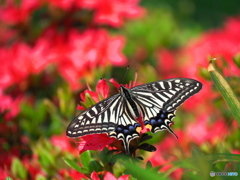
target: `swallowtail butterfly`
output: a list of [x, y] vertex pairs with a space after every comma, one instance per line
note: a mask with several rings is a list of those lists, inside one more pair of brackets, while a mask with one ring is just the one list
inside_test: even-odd
[[76, 116], [67, 128], [66, 135], [70, 137], [76, 137], [93, 134], [107, 133], [109, 137], [113, 137], [119, 140], [122, 140], [127, 154], [129, 154], [129, 144], [131, 140], [140, 136], [140, 131], [144, 126], [150, 129], [152, 133], [163, 130], [167, 130], [175, 135], [170, 127], [172, 120], [175, 116], [176, 109], [185, 101], [192, 96], [200, 91], [202, 87], [202, 84], [196, 80], [184, 78], [173, 78], [149, 83], [137, 86], [129, 89], [121, 85], [119, 89], [120, 93], [114, 95], [105, 99]]

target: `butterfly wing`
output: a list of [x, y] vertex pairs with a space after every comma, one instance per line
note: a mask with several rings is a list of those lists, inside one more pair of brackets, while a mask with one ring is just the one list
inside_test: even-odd
[[[202, 86], [200, 82], [191, 79], [177, 78], [154, 82], [138, 86], [131, 89], [132, 95], [132, 100], [138, 107], [143, 117], [145, 126], [149, 127], [153, 133], [161, 130], [166, 129], [173, 133], [170, 127], [171, 120], [175, 115], [175, 109], [191, 96], [200, 91]], [[126, 103], [130, 103], [118, 93], [100, 102], [86, 110], [79, 115], [75, 117], [68, 127], [66, 134], [70, 137], [77, 137], [92, 134], [106, 133], [110, 136], [123, 141], [126, 152], [129, 154], [129, 144], [132, 139], [139, 137], [139, 133], [141, 129], [141, 126], [132, 114], [132, 108]]]
[[138, 86], [131, 89], [134, 95], [135, 101], [138, 102], [140, 108], [143, 114], [143, 118], [145, 126], [147, 126], [154, 133], [158, 131], [166, 129], [170, 131], [170, 132], [174, 134], [169, 125], [172, 124], [172, 120], [175, 116], [175, 112], [178, 107], [185, 101], [192, 96], [200, 91], [202, 87], [202, 84], [196, 80], [184, 78], [174, 78], [172, 79], [168, 79], [154, 82]]
[[108, 98], [103, 100], [91, 107], [86, 110], [74, 118], [67, 128], [66, 135], [70, 137], [77, 137], [86, 135], [90, 134], [94, 134], [107, 133], [111, 131], [114, 131], [117, 125], [117, 121], [120, 111], [119, 106], [121, 102], [121, 97], [119, 93]]
[[139, 137], [139, 133], [137, 131], [137, 127], [141, 127], [140, 126], [131, 115], [130, 110], [126, 104], [126, 99], [122, 98], [120, 94], [116, 94], [104, 100], [89, 108], [74, 118], [68, 127], [66, 133], [67, 136], [72, 137], [77, 137], [86, 135], [91, 134], [96, 134], [107, 133], [109, 136], [123, 141], [126, 152], [129, 154], [129, 142], [134, 138]]

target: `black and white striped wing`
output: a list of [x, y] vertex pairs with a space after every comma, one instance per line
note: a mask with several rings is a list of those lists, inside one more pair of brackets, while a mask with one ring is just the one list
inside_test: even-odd
[[119, 116], [119, 113], [121, 113], [121, 103], [122, 97], [119, 95], [121, 94], [117, 94], [105, 99], [91, 107], [86, 110], [79, 115], [75, 117], [69, 125], [66, 132], [66, 135], [70, 137], [77, 137], [86, 135], [91, 134], [96, 134], [107, 133], [115, 130], [117, 125], [117, 121]]
[[138, 86], [131, 89], [133, 94], [134, 94], [135, 100], [138, 103], [143, 114], [143, 118], [145, 126], [150, 128], [153, 133], [162, 130], [166, 129], [173, 133], [169, 125], [172, 124], [172, 120], [175, 116], [175, 112], [178, 107], [185, 101], [192, 96], [200, 91], [202, 87], [202, 84], [196, 80], [184, 78], [173, 78], [175, 79], [170, 79], [159, 81], [154, 82]]
[[128, 150], [128, 144], [130, 140], [134, 138], [139, 137], [139, 132], [137, 132], [137, 128], [140, 126], [131, 114], [129, 110], [126, 105], [126, 100], [122, 98], [120, 94], [116, 94], [104, 100], [89, 108], [74, 118], [67, 128], [66, 135], [69, 137], [77, 137], [86, 135], [91, 134], [98, 134], [107, 133], [111, 137], [113, 137], [124, 142], [124, 146], [127, 152]]
[[[154, 133], [158, 131], [166, 129], [174, 134], [170, 127], [172, 123], [172, 119], [175, 115], [176, 109], [187, 99], [201, 90], [202, 84], [195, 80], [183, 78], [177, 78], [173, 79], [169, 79], [150, 83], [134, 87], [135, 88], [130, 89], [131, 97], [125, 98], [118, 94], [112, 96], [100, 102], [86, 110], [76, 117], [74, 119], [67, 128], [66, 136], [73, 137], [77, 137], [92, 134], [106, 133], [110, 136], [123, 141], [126, 152], [129, 154], [129, 144], [132, 139], [140, 136], [141, 126], [134, 116], [132, 111], [138, 111], [142, 116], [145, 126], [149, 128]], [[129, 104], [130, 102], [136, 105], [138, 109], [133, 110]]]

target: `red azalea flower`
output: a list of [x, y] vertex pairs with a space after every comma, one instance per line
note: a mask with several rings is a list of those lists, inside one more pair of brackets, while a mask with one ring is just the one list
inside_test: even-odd
[[206, 142], [209, 142], [213, 144], [216, 144], [218, 141], [219, 140], [223, 138], [227, 135], [229, 131], [226, 124], [223, 120], [219, 120], [215, 122], [210, 126], [209, 127], [208, 120], [208, 115], [204, 115], [206, 114], [198, 116], [197, 121], [188, 125], [186, 133], [186, 137], [189, 137], [189, 141], [191, 141], [199, 145], [200, 145]]
[[80, 83], [77, 81], [81, 78], [88, 76], [89, 72], [93, 72], [96, 68], [100, 67], [104, 67], [110, 64], [117, 66], [122, 66], [126, 64], [126, 59], [121, 52], [124, 43], [124, 39], [122, 37], [118, 37], [110, 38], [106, 31], [100, 30], [99, 31], [95, 30], [89, 30], [81, 34], [75, 31], [71, 31], [68, 44], [64, 41], [61, 42], [65, 44], [56, 46], [56, 52], [67, 52], [65, 53], [60, 53], [60, 55], [55, 58], [60, 73], [70, 84], [73, 89], [79, 89]]
[[20, 4], [16, 4], [14, 0], [7, 0], [5, 4], [1, 6], [0, 7], [0, 15], [1, 13], [0, 20], [7, 24], [14, 24], [21, 23], [28, 20], [32, 11], [38, 7], [39, 7], [39, 1], [37, 0], [23, 0], [18, 3]]
[[[112, 173], [108, 172], [106, 172], [103, 178], [103, 180], [128, 180], [130, 176], [131, 175], [125, 175], [121, 176], [118, 178], [115, 177]], [[93, 180], [100, 180], [100, 178], [99, 178], [97, 173], [94, 171], [93, 173], [92, 171], [91, 178]]]
[[81, 137], [82, 141], [80, 142], [78, 147], [79, 153], [82, 153], [87, 150], [98, 150], [102, 151], [104, 148], [105, 147], [117, 140], [115, 138], [111, 138], [106, 134], [90, 134], [92, 135], [88, 135]]
[[85, 175], [73, 169], [63, 169], [59, 170], [59, 172], [60, 176], [64, 179], [63, 180], [67, 178], [65, 177], [70, 177], [75, 180], [88, 179]]
[[95, 12], [94, 20], [96, 23], [103, 24], [109, 24], [115, 27], [120, 27], [123, 23], [123, 19], [126, 18], [135, 18], [140, 16], [144, 13], [143, 9], [137, 6], [138, 2], [138, 0], [82, 0], [84, 1], [79, 1], [77, 2], [80, 7], [82, 7], [86, 8], [93, 9], [97, 12]]
[[76, 154], [77, 156], [77, 153], [73, 145], [72, 146], [72, 141], [67, 137], [66, 137], [65, 133], [61, 135], [56, 135], [51, 137], [50, 140], [54, 146], [55, 146], [59, 147], [62, 151], [71, 152], [72, 154]]
[[1, 65], [0, 70], [0, 86], [4, 88], [6, 88], [13, 84], [21, 82], [27, 78], [30, 74], [37, 74], [41, 72], [50, 62], [50, 56], [48, 56], [48, 46], [46, 41], [38, 41], [34, 47], [32, 48], [29, 46], [23, 43], [15, 43], [10, 49], [4, 48], [0, 49], [0, 61]]
[[6, 169], [0, 168], [0, 180], [4, 180], [8, 177], [11, 177], [7, 171]]
[[166, 49], [162, 49], [157, 53], [158, 63], [158, 69], [159, 71], [163, 77], [163, 79], [166, 78], [172, 78], [176, 77], [176, 74], [180, 74], [179, 70], [179, 66], [175, 64], [179, 63], [177, 61], [177, 60], [174, 55], [176, 53]]
[[94, 180], [100, 180], [100, 178], [99, 178], [97, 173], [95, 171], [91, 173], [91, 179]]
[[[219, 58], [223, 57], [227, 62], [229, 66], [228, 71], [226, 75], [232, 74], [233, 75], [240, 74], [240, 70], [233, 61], [233, 57], [239, 53], [240, 53], [240, 34], [238, 29], [240, 26], [240, 19], [235, 19], [231, 18], [226, 21], [225, 28], [221, 29], [215, 30], [210, 31], [204, 34], [198, 39], [193, 42], [189, 43], [189, 45], [182, 51], [193, 61], [189, 61], [190, 64], [185, 68], [185, 72], [194, 77], [198, 71], [197, 67], [200, 65], [207, 68], [208, 62], [208, 58], [211, 57], [215, 58]], [[217, 61], [220, 66], [221, 60]], [[192, 64], [195, 63], [195, 66]]]
[[130, 176], [131, 175], [125, 175], [121, 176], [118, 178], [115, 177], [112, 173], [108, 172], [104, 175], [104, 180], [128, 180]]
[[20, 110], [19, 105], [21, 101], [22, 98], [20, 97], [14, 99], [10, 96], [4, 95], [2, 91], [3, 91], [0, 87], [0, 113], [4, 114], [4, 119], [6, 120], [10, 120], [16, 116], [17, 116]]
[[240, 154], [240, 150], [239, 149], [235, 149], [231, 151], [233, 152], [231, 153], [236, 154]]
[[[82, 93], [80, 93], [80, 96], [82, 103], [83, 101], [85, 105], [87, 101], [86, 100], [86, 94], [89, 94], [91, 98], [96, 102], [94, 103], [97, 103], [102, 100], [103, 97], [104, 99], [108, 97], [109, 89], [109, 87], [106, 81], [107, 80], [99, 80], [97, 85], [96, 88], [96, 92], [93, 92], [89, 87], [89, 90], [86, 90]], [[78, 106], [77, 109], [80, 110], [84, 110], [87, 108], [83, 106]], [[92, 103], [91, 105], [93, 105]]]
[[29, 174], [31, 179], [36, 179], [36, 178], [38, 175], [42, 175], [46, 177], [46, 173], [42, 170], [40, 165], [39, 162], [39, 158], [35, 155], [34, 154], [31, 158], [31, 159], [27, 157], [23, 158], [23, 160], [22, 161], [24, 166], [27, 170]]
[[112, 78], [108, 81], [113, 84], [116, 89], [119, 89], [121, 85], [125, 87], [130, 89], [138, 85], [141, 85], [141, 83], [138, 83], [137, 80], [137, 74], [136, 72], [133, 82], [131, 80], [129, 84], [120, 84], [114, 79]]

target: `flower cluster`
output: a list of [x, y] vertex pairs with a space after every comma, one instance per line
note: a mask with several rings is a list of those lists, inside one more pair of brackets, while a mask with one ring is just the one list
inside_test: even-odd
[[143, 9], [138, 6], [138, 0], [124, 0], [126, 1], [118, 0], [80, 0], [82, 1], [74, 0], [44, 0], [40, 1], [36, 0], [23, 0], [18, 3], [20, 4], [15, 4], [14, 0], [9, 0], [5, 5], [0, 8], [0, 12], [2, 15], [0, 19], [1, 20], [8, 24], [16, 24], [30, 21], [31, 14], [35, 11], [41, 8], [45, 5], [47, 5], [51, 8], [57, 10], [58, 8], [66, 12], [77, 13], [81, 9], [85, 9], [94, 12], [93, 23], [100, 24], [108, 24], [115, 27], [118, 27], [122, 25], [124, 21], [124, 18], [135, 18], [140, 16], [144, 13]]
[[[203, 33], [197, 38], [192, 39], [183, 47], [173, 50], [168, 50], [165, 45], [176, 46], [168, 43], [164, 33], [163, 47], [157, 51], [150, 45], [145, 47], [135, 39], [137, 33], [146, 31], [145, 22], [137, 23], [132, 29], [128, 27], [118, 31], [123, 25], [132, 26], [125, 24], [126, 20], [141, 17], [144, 13], [144, 9], [139, 6], [139, 0], [8, 0], [0, 5], [0, 111], [1, 115], [0, 124], [0, 179], [11, 177], [15, 179], [61, 179], [126, 180], [130, 178], [130, 167], [126, 170], [120, 162], [124, 159], [124, 147], [122, 141], [110, 137], [106, 134], [93, 134], [80, 137], [80, 141], [66, 137], [65, 131], [76, 109], [76, 97], [79, 93], [81, 101], [77, 108], [82, 111], [110, 96], [110, 85], [104, 80], [95, 81], [103, 77], [113, 76], [108, 71], [112, 69], [116, 76], [121, 76], [119, 67], [129, 64], [136, 68], [140, 76], [139, 81], [146, 83], [153, 80], [177, 77], [182, 77], [195, 79], [203, 82], [203, 90], [198, 94], [187, 101], [183, 105], [176, 113], [174, 131], [179, 138], [178, 140], [164, 132], [154, 134], [152, 141], [156, 142], [156, 148], [146, 142], [152, 137], [146, 134], [144, 128], [140, 133], [141, 137], [131, 141], [130, 151], [134, 158], [129, 156], [125, 159], [133, 161], [144, 158], [144, 162], [149, 161], [143, 172], [151, 166], [150, 174], [155, 166], [161, 175], [166, 172], [172, 179], [181, 179], [190, 173], [183, 168], [175, 168], [174, 162], [180, 161], [188, 158], [197, 150], [204, 154], [209, 154], [218, 150], [220, 143], [225, 143], [220, 147], [233, 154], [239, 154], [239, 144], [236, 140], [239, 127], [238, 122], [234, 121], [225, 104], [221, 102], [219, 94], [213, 86], [206, 69], [209, 58], [217, 58], [216, 64], [232, 84], [237, 86], [239, 82], [240, 66], [240, 18], [228, 18], [223, 28], [214, 29]], [[125, 44], [133, 39], [137, 42], [136, 48], [130, 44], [126, 52], [136, 51], [130, 63], [122, 52]], [[158, 40], [154, 34], [148, 34], [149, 38], [142, 42], [157, 44]], [[148, 56], [147, 50], [156, 55], [157, 62], [153, 62], [153, 58]], [[120, 85], [112, 78], [108, 81], [118, 89]], [[237, 167], [232, 163], [227, 163], [225, 170]], [[136, 79], [125, 87], [130, 88], [136, 86]], [[154, 152], [146, 155], [143, 150]], [[118, 35], [124, 31], [127, 37]], [[129, 35], [130, 30], [134, 36]], [[154, 69], [153, 64], [158, 65]], [[157, 19], [162, 18], [157, 15]]]
[[[46, 152], [43, 153], [30, 146], [30, 143], [38, 141], [40, 137], [48, 137], [51, 144], [61, 149], [61, 153], [70, 153], [75, 156], [79, 155], [77, 149], [73, 149], [75, 144], [68, 138], [64, 134], [51, 136], [51, 131], [64, 131], [62, 130], [53, 130], [48, 125], [54, 121], [57, 124], [61, 124], [51, 114], [50, 109], [47, 110], [44, 106], [50, 102], [50, 106], [56, 106], [62, 103], [55, 99], [58, 90], [66, 86], [73, 94], [76, 90], [80, 90], [85, 84], [84, 80], [92, 83], [95, 78], [103, 75], [103, 69], [107, 67], [124, 66], [127, 64], [127, 60], [122, 51], [125, 41], [124, 37], [117, 35], [111, 35], [109, 29], [121, 27], [127, 19], [137, 18], [143, 15], [144, 10], [138, 6], [138, 0], [103, 0], [66, 0], [40, 0], [22, 0], [18, 1], [10, 0], [1, 4], [0, 11], [0, 64], [0, 86], [1, 138], [0, 140], [3, 145], [0, 149], [1, 159], [1, 164], [0, 169], [1, 179], [5, 179], [8, 176], [25, 179], [29, 177], [36, 180], [42, 176], [47, 177], [49, 172], [42, 169], [51, 169], [45, 165], [52, 162], [54, 157]], [[83, 178], [84, 175], [77, 176], [81, 173], [67, 169], [63, 169], [56, 173], [63, 179], [70, 178]], [[108, 92], [104, 89], [96, 90], [102, 93], [100, 98], [107, 98]], [[21, 172], [14, 171], [10, 173], [10, 169], [16, 166], [20, 166], [22, 168]], [[42, 107], [32, 114], [34, 107], [39, 105], [39, 101]], [[40, 135], [32, 131], [30, 126], [43, 134]], [[45, 155], [48, 156], [48, 160], [43, 160]], [[50, 101], [46, 100], [47, 97]]]
[[[203, 147], [207, 145], [215, 146], [229, 135], [229, 131], [236, 132], [235, 123], [230, 124], [221, 116], [223, 116], [213, 104], [219, 96], [219, 92], [215, 91], [209, 78], [202, 72], [208, 65], [210, 58], [217, 58], [216, 63], [223, 71], [223, 75], [229, 77], [234, 77], [240, 73], [240, 69], [234, 59], [240, 52], [240, 37], [239, 33], [240, 19], [234, 18], [229, 18], [226, 22], [224, 28], [211, 30], [202, 34], [199, 38], [191, 40], [185, 47], [176, 51], [172, 51], [164, 49], [159, 51], [157, 55], [159, 59], [159, 70], [164, 73], [161, 75], [165, 78], [169, 78], [174, 77], [176, 72], [179, 75], [186, 77], [197, 79], [203, 83], [203, 88], [201, 92], [183, 104], [183, 108], [195, 115], [194, 121], [191, 118], [185, 119], [184, 128], [175, 131], [179, 138], [179, 140], [169, 137], [164, 138], [164, 140], [157, 145], [157, 150], [149, 159], [154, 166], [164, 166], [159, 170], [163, 172], [174, 166], [170, 163], [183, 156], [187, 157], [191, 155], [191, 146], [196, 145], [199, 147]], [[180, 180], [183, 174], [183, 169], [176, 169], [171, 175], [172, 178]], [[178, 152], [177, 149], [182, 149], [185, 153]]]

